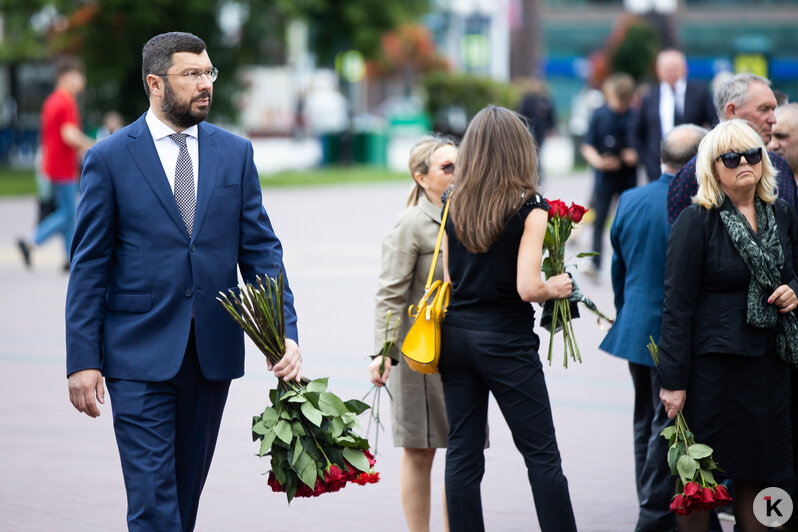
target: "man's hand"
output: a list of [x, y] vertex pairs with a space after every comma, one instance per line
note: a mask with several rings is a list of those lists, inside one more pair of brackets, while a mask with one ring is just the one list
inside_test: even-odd
[[293, 340], [286, 338], [285, 343], [286, 352], [281, 359], [272, 369], [276, 377], [281, 378], [285, 381], [295, 380], [296, 382], [300, 382], [302, 377], [302, 357], [298, 345]]
[[90, 417], [95, 418], [100, 416], [100, 411], [95, 401], [95, 397], [100, 404], [104, 404], [104, 391], [103, 378], [101, 372], [95, 369], [88, 369], [71, 373], [68, 378], [68, 385], [70, 401], [79, 412], [84, 413]]
[[[392, 367], [392, 361], [390, 357], [376, 356], [369, 365], [369, 370], [371, 382], [376, 386], [381, 387], [386, 384]], [[383, 358], [384, 360], [383, 372], [380, 375], [380, 366], [383, 365]]]
[[674, 419], [679, 411], [683, 409], [686, 399], [686, 390], [668, 390], [661, 387], [659, 395], [669, 419]]

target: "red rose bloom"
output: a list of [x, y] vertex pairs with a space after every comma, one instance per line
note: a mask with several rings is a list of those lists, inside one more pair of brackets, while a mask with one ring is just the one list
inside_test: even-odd
[[572, 202], [571, 205], [568, 209], [568, 217], [575, 223], [579, 223], [588, 209], [582, 206], [578, 205]]
[[684, 493], [685, 497], [691, 498], [697, 494], [699, 490], [699, 485], [695, 482], [688, 482], [684, 487]]
[[718, 504], [714, 497], [712, 489], [708, 487], [704, 487], [699, 490], [697, 498], [701, 499], [700, 500], [700, 510], [710, 510], [718, 506]]
[[557, 206], [558, 212], [558, 217], [563, 218], [567, 217], [568, 213], [568, 209], [565, 203], [561, 201], [559, 201]]
[[363, 451], [365, 455], [369, 462], [370, 467], [373, 467], [376, 463], [376, 461], [372, 453], [371, 453], [368, 449]]
[[689, 512], [688, 499], [682, 494], [677, 494], [672, 501], [670, 505], [670, 510], [674, 512], [677, 515], [687, 515]]
[[732, 500], [726, 489], [724, 485], [719, 485], [715, 487], [715, 491], [714, 496], [716, 501], [720, 503], [719, 505], [725, 505], [731, 503]]
[[551, 219], [557, 216], [558, 216], [558, 209], [557, 205], [562, 202], [559, 200], [547, 200], [547, 202], [549, 206], [548, 214], [548, 218]]
[[286, 492], [285, 488], [280, 485], [275, 476], [273, 472], [270, 472], [268, 476], [267, 483], [271, 488], [275, 492]]

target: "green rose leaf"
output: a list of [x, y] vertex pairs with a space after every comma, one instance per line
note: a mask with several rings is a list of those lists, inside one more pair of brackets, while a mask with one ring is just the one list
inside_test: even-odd
[[354, 399], [344, 402], [349, 411], [359, 415], [369, 409], [371, 407], [367, 403]]
[[700, 472], [703, 478], [708, 484], [712, 484], [717, 482], [715, 481], [714, 474], [710, 471], [705, 469], [701, 469]]
[[292, 419], [292, 412], [290, 412], [288, 408], [283, 408], [280, 413], [279, 418], [282, 420], [288, 420]]
[[330, 432], [333, 438], [339, 437], [343, 432], [345, 428], [344, 424], [340, 417], [336, 417], [331, 420], [330, 426]]
[[278, 415], [277, 410], [269, 406], [263, 413], [260, 419], [261, 419], [265, 426], [270, 428], [274, 426], [279, 416]]
[[670, 446], [667, 457], [669, 467], [673, 476], [677, 474], [677, 463], [680, 456], [683, 452], [684, 445], [680, 442], [678, 442]]
[[274, 428], [274, 432], [278, 438], [286, 444], [290, 444], [293, 437], [291, 426], [288, 422], [284, 420], [280, 420]]
[[676, 434], [677, 430], [675, 425], [671, 425], [666, 427], [661, 431], [660, 435], [665, 438], [669, 440], [670, 440], [672, 436]]
[[253, 441], [259, 437], [257, 436], [262, 436], [271, 430], [266, 427], [262, 421], [258, 421], [258, 422], [254, 424], [252, 428], [253, 436]]
[[292, 465], [296, 464], [303, 452], [303, 447], [299, 439], [297, 439], [294, 445], [294, 449], [293, 454], [291, 461], [291, 465]]
[[712, 448], [704, 444], [693, 444], [688, 447], [687, 452], [690, 457], [697, 460], [711, 456], [713, 451]]
[[300, 421], [299, 421], [294, 420], [291, 424], [292, 434], [297, 437], [305, 436], [305, 431]]
[[346, 427], [350, 428], [356, 426], [358, 422], [357, 415], [352, 412], [348, 412], [342, 415], [341, 414], [341, 419]]
[[341, 399], [334, 394], [329, 392], [324, 392], [320, 393], [319, 404], [319, 408], [324, 415], [336, 416], [337, 415], [350, 414], [348, 409]]
[[315, 489], [316, 475], [316, 463], [304, 452], [299, 458], [297, 462], [294, 466], [294, 469], [302, 482], [312, 489]]
[[307, 399], [302, 395], [297, 395], [288, 399], [288, 402], [293, 403], [303, 403], [307, 402]]
[[307, 401], [309, 402], [316, 408], [318, 409], [320, 392], [313, 392], [307, 391], [303, 394]]
[[276, 437], [275, 431], [271, 431], [264, 435], [260, 448], [259, 455], [261, 458], [270, 451], [273, 443]]
[[309, 402], [304, 402], [300, 408], [302, 413], [306, 419], [318, 427], [320, 427], [323, 419], [322, 413], [317, 409]]
[[580, 258], [594, 256], [599, 255], [599, 253], [594, 251], [592, 252], [583, 252], [576, 255], [577, 258]]
[[698, 469], [698, 464], [696, 460], [685, 454], [679, 457], [677, 464], [677, 469], [681, 479], [685, 483], [689, 482], [693, 480]]
[[343, 457], [353, 466], [359, 470], [364, 472], [368, 472], [370, 468], [369, 462], [362, 450], [351, 448], [345, 448], [343, 451]]
[[547, 279], [555, 275], [556, 273], [555, 269], [552, 264], [551, 258], [548, 255], [542, 262], [541, 270]]
[[328, 384], [328, 378], [320, 378], [312, 381], [308, 383], [307, 388], [308, 392], [316, 392], [320, 394], [326, 391]]

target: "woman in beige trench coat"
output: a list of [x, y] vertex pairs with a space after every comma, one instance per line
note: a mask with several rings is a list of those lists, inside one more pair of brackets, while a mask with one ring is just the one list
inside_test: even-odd
[[[407, 311], [409, 305], [416, 304], [425, 292], [425, 284], [432, 261], [442, 213], [442, 195], [452, 182], [457, 151], [451, 140], [434, 137], [424, 137], [410, 151], [409, 168], [416, 185], [394, 228], [384, 239], [382, 249], [382, 267], [376, 299], [375, 324], [375, 353], [382, 352], [386, 336], [386, 315], [401, 316], [394, 344], [380, 376], [381, 356], [375, 357], [369, 367], [371, 380], [377, 386], [386, 385], [390, 373], [392, 400], [391, 406], [393, 440], [395, 446], [404, 448], [400, 468], [400, 494], [408, 527], [411, 532], [429, 531], [430, 514], [430, 473], [436, 449], [446, 447], [448, 431], [441, 381], [439, 374], [425, 375], [412, 371], [401, 359], [400, 346], [411, 324]], [[434, 276], [435, 280], [443, 278], [443, 261], [439, 256]], [[391, 328], [397, 323], [391, 318]], [[444, 521], [446, 515], [444, 497]]]

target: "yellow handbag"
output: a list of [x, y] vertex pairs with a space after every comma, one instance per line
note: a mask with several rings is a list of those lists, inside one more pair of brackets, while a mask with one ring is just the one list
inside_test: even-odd
[[438, 372], [438, 364], [441, 340], [441, 324], [444, 318], [448, 304], [451, 291], [451, 284], [440, 280], [432, 281], [441, 244], [449, 206], [448, 200], [443, 215], [431, 266], [425, 288], [425, 293], [416, 305], [411, 305], [408, 310], [409, 315], [414, 321], [403, 342], [401, 349], [405, 361], [412, 370], [425, 374], [433, 374]]

